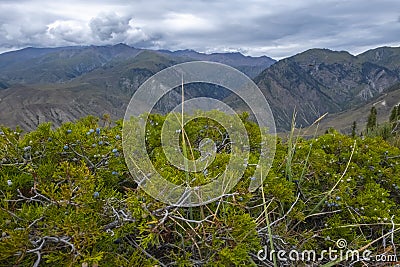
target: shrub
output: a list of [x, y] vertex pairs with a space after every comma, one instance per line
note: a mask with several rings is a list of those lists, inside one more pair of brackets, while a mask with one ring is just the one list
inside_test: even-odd
[[[156, 266], [244, 266], [261, 264], [257, 252], [272, 241], [275, 249], [320, 250], [335, 246], [336, 239], [345, 238], [350, 248], [357, 249], [375, 240], [374, 248], [375, 254], [385, 249], [383, 239], [394, 248], [400, 242], [398, 234], [391, 240], [381, 237], [399, 226], [400, 178], [400, 150], [378, 137], [352, 138], [332, 130], [324, 135], [308, 140], [298, 139], [293, 143], [290, 168], [291, 180], [287, 177], [288, 144], [278, 140], [275, 159], [262, 187], [252, 193], [247, 190], [252, 171], [250, 167], [234, 189], [215, 202], [200, 207], [178, 208], [161, 203], [146, 194], [138, 187], [128, 170], [123, 157], [121, 135], [122, 121], [118, 121], [111, 127], [109, 123], [101, 127], [96, 117], [86, 117], [74, 123], [67, 123], [53, 130], [50, 124], [42, 124], [35, 131], [24, 134], [18, 129], [1, 128], [0, 143], [0, 265], [37, 266]], [[212, 137], [221, 146], [215, 159], [207, 171], [210, 178], [204, 179], [204, 173], [194, 175], [201, 178], [198, 183], [204, 183], [215, 177], [230, 157], [229, 147], [220, 142], [225, 133], [220, 126], [208, 119], [201, 119], [187, 127], [188, 139], [195, 148], [203, 137]], [[168, 165], [160, 145], [159, 136], [165, 117], [160, 115], [150, 115], [147, 149], [154, 164], [169, 180], [180, 184], [184, 179], [184, 174]], [[260, 130], [243, 115], [246, 128], [250, 135], [251, 163], [259, 157]], [[321, 265], [329, 260], [324, 259], [315, 264]], [[277, 265], [283, 266], [284, 262], [277, 261]], [[350, 262], [342, 261], [344, 267]]]

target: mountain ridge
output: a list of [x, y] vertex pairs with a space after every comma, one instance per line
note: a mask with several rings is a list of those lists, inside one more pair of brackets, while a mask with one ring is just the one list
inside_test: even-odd
[[[337, 113], [367, 103], [370, 99], [383, 93], [393, 85], [400, 81], [400, 48], [390, 48], [392, 53], [382, 53], [386, 49], [382, 47], [380, 60], [371, 63], [369, 54], [375, 51], [368, 51], [356, 56], [344, 51], [334, 51], [326, 49], [311, 49], [288, 58], [279, 61], [259, 74], [254, 80], [270, 102], [271, 107], [275, 112], [275, 119], [278, 127], [289, 129], [294, 108], [296, 106], [298, 125], [306, 126], [325, 113]], [[392, 55], [399, 55], [398, 59]]]
[[[0, 123], [14, 127], [18, 125], [28, 130], [36, 127], [39, 122], [50, 121], [57, 125], [69, 120], [78, 118], [84, 114], [96, 115], [106, 113], [110, 113], [114, 119], [122, 117], [127, 104], [130, 98], [137, 88], [147, 79], [159, 71], [176, 64], [194, 60], [194, 59], [170, 55], [156, 51], [133, 48], [122, 44], [112, 46], [101, 46], [50, 48], [29, 48], [0, 55], [0, 89], [0, 109], [3, 113], [0, 117]], [[231, 63], [241, 63], [242, 58], [247, 59], [245, 63], [249, 70], [254, 71], [253, 66], [263, 69], [273, 63], [267, 60], [262, 63], [258, 59], [235, 54], [236, 59], [231, 59]], [[221, 99], [226, 95], [218, 90], [214, 92], [207, 90]], [[226, 63], [232, 55], [228, 54], [218, 60], [222, 63]], [[169, 95], [175, 102], [180, 99], [176, 92]], [[173, 102], [165, 100], [166, 106], [171, 106]], [[95, 101], [91, 102], [87, 100], [92, 94]], [[203, 94], [208, 91], [196, 86]], [[38, 119], [35, 113], [41, 114]], [[201, 55], [206, 59], [208, 55]], [[12, 61], [12, 56], [17, 59]]]
[[[0, 54], [0, 109], [4, 115], [0, 117], [0, 123], [12, 126], [20, 125], [26, 129], [32, 129], [40, 122], [51, 121], [58, 125], [69, 120], [76, 119], [85, 114], [99, 115], [109, 112], [113, 118], [121, 118], [131, 96], [144, 81], [159, 71], [173, 65], [194, 60], [211, 60], [230, 65], [242, 71], [247, 68], [247, 75], [254, 75], [253, 79], [267, 98], [274, 114], [278, 130], [284, 130], [290, 128], [293, 110], [297, 111], [297, 125], [305, 127], [326, 112], [333, 114], [340, 113], [366, 104], [372, 99], [386, 93], [389, 88], [400, 81], [400, 47], [382, 47], [366, 51], [358, 55], [353, 55], [345, 51], [334, 51], [327, 49], [311, 49], [273, 63], [268, 57], [253, 58], [237, 53], [219, 53], [205, 54], [190, 50], [182, 50], [174, 51], [137, 49], [123, 44], [112, 46], [98, 46], [55, 48], [31, 48]], [[240, 110], [247, 110], [237, 99], [220, 88], [210, 86], [203, 88], [195, 84], [196, 92], [187, 90], [187, 97], [206, 96], [215, 97]], [[172, 92], [165, 101], [165, 110], [180, 99], [178, 92]], [[41, 114], [38, 119], [34, 112]], [[13, 54], [17, 59], [12, 61]]]

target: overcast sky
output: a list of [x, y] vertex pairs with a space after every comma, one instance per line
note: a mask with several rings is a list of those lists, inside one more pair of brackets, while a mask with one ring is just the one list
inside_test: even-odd
[[355, 54], [380, 46], [400, 46], [400, 0], [241, 0], [201, 0], [197, 1], [179, 0], [74, 0], [70, 1], [46, 0], [0, 0], [0, 52], [31, 46], [38, 47], [48, 47], [72, 45], [101, 45], [123, 43], [133, 46], [143, 48], [176, 50], [181, 49], [192, 49], [203, 52], [241, 51], [243, 54], [256, 56], [265, 55], [278, 59], [296, 54], [310, 48], [327, 48], [335, 50], [345, 50]]

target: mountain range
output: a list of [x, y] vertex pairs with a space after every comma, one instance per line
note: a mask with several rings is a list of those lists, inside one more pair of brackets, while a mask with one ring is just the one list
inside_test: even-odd
[[[356, 56], [344, 51], [337, 52], [325, 49], [312, 49], [288, 58], [281, 60], [265, 70], [254, 79], [257, 84], [266, 96], [274, 113], [276, 124], [282, 128], [289, 128], [294, 107], [297, 112], [297, 123], [300, 127], [309, 125], [326, 112], [330, 114], [341, 113], [370, 103], [383, 94], [396, 89], [400, 79], [400, 48], [380, 47], [382, 48], [373, 49]], [[367, 116], [354, 119], [362, 125]]]
[[[391, 104], [399, 102], [394, 100], [382, 101], [383, 97], [397, 97], [400, 89], [400, 48], [383, 47], [370, 50], [356, 56], [344, 51], [333, 51], [325, 49], [312, 49], [284, 59], [276, 61], [266, 56], [258, 57], [245, 56], [239, 53], [223, 53], [205, 54], [190, 50], [182, 50], [176, 51], [139, 49], [122, 44], [110, 46], [64, 47], [52, 48], [29, 48], [0, 54], [0, 124], [13, 127], [18, 125], [27, 130], [35, 128], [41, 122], [50, 121], [57, 125], [90, 114], [100, 116], [105, 113], [110, 114], [114, 119], [122, 117], [131, 96], [144, 81], [159, 71], [175, 64], [195, 60], [205, 60], [227, 64], [243, 72], [254, 80], [269, 101], [278, 129], [283, 130], [290, 128], [293, 111], [297, 111], [297, 126], [307, 126], [324, 113], [329, 112], [327, 121], [336, 122], [335, 118], [342, 118], [343, 124], [336, 124], [341, 129], [346, 129], [353, 119], [363, 125], [367, 115], [363, 112], [353, 112], [372, 105], [377, 101], [388, 104], [380, 116], [389, 112]], [[199, 96], [207, 96], [219, 99], [239, 110], [247, 109], [228, 90], [212, 85], [192, 84], [190, 90], [186, 90], [188, 98]], [[157, 106], [160, 112], [166, 111], [180, 101], [179, 92], [172, 92]]]

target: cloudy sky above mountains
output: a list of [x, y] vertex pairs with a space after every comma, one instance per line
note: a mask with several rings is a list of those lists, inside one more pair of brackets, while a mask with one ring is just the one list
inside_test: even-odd
[[244, 1], [228, 0], [202, 0], [196, 1], [174, 0], [165, 1], [161, 0], [84, 0], [61, 1], [47, 0], [0, 0], [0, 52], [17, 49], [29, 46], [44, 47], [75, 45], [103, 45], [121, 43], [143, 48], [176, 50], [188, 48], [203, 52], [239, 51], [247, 55], [267, 55], [277, 59], [295, 54], [314, 47], [348, 51], [355, 54], [380, 46], [400, 46], [400, 0], [293, 0], [289, 1], [275, 0], [250, 0]]

